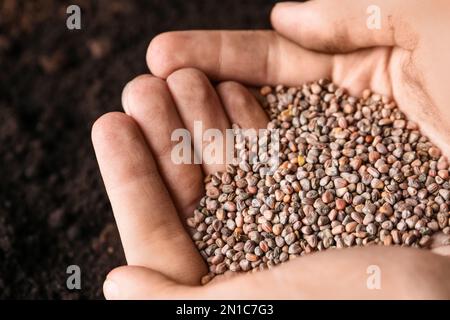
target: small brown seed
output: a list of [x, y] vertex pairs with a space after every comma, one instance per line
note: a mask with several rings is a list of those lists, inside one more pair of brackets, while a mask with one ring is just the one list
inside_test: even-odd
[[283, 225], [281, 224], [276, 224], [272, 227], [272, 231], [276, 236], [280, 235], [283, 229]]
[[359, 224], [362, 224], [363, 222], [363, 218], [361, 214], [355, 211], [351, 213], [351, 218]]
[[333, 235], [337, 235], [343, 233], [345, 231], [345, 227], [343, 225], [339, 225], [335, 227], [334, 227], [331, 232]]
[[212, 260], [211, 261], [212, 264], [216, 265], [223, 262], [224, 258], [224, 257], [221, 253], [220, 255], [214, 256]]
[[377, 229], [378, 229], [374, 223], [369, 223], [366, 228], [366, 231], [371, 235], [376, 235], [377, 231]]
[[355, 231], [358, 224], [356, 221], [352, 221], [354, 222], [349, 222], [345, 227], [345, 231], [349, 233], [351, 233]]
[[296, 239], [296, 235], [292, 232], [287, 235], [286, 236], [284, 239], [287, 245], [291, 245]]
[[328, 190], [326, 191], [322, 194], [322, 201], [327, 204], [333, 201], [334, 199], [334, 195], [331, 193], [332, 192]]
[[444, 212], [439, 212], [437, 215], [437, 221], [440, 229], [443, 229], [448, 225], [449, 221], [449, 214]]
[[380, 207], [379, 211], [385, 215], [389, 217], [393, 214], [393, 210], [392, 206], [388, 203], [387, 202], [385, 203]]
[[362, 212], [367, 215], [369, 214], [372, 215], [374, 214], [376, 210], [376, 206], [375, 205], [371, 203], [368, 203], [363, 207]]
[[270, 222], [266, 221], [267, 222], [262, 223], [261, 227], [263, 231], [268, 232], [266, 233], [271, 233], [272, 231], [272, 226]]
[[260, 259], [259, 258], [257, 255], [250, 253], [246, 253], [245, 257], [247, 261], [248, 260], [250, 262], [254, 262]]
[[222, 274], [227, 270], [227, 266], [225, 262], [221, 262], [223, 263], [220, 263], [216, 266], [215, 271], [216, 274]]
[[406, 127], [406, 121], [402, 119], [398, 119], [400, 120], [396, 120], [393, 122], [393, 126], [394, 128], [403, 129]]
[[250, 270], [251, 266], [250, 261], [246, 259], [244, 259], [239, 262], [239, 265], [242, 271], [246, 271]]
[[363, 224], [366, 225], [367, 225], [373, 222], [374, 220], [374, 215], [370, 213], [366, 214], [363, 220]]
[[227, 211], [236, 211], [236, 205], [235, 203], [231, 201], [227, 201], [223, 206], [223, 209]]
[[261, 241], [259, 244], [259, 246], [263, 252], [267, 252], [269, 249], [269, 248], [266, 242], [265, 241]]
[[347, 203], [342, 199], [336, 199], [335, 203], [337, 211], [338, 210], [342, 210], [346, 207]]
[[412, 245], [417, 239], [417, 238], [414, 234], [410, 234], [406, 237], [405, 244], [408, 246]]
[[[376, 169], [372, 167], [369, 167], [367, 170], [367, 171], [371, 176], [375, 178], [379, 178], [380, 176], [380, 172]], [[373, 180], [372, 181], [373, 183]]]
[[347, 180], [346, 180], [342, 178], [336, 178], [334, 181], [334, 185], [336, 189], [338, 189], [346, 187], [348, 183]]
[[428, 151], [429, 155], [434, 159], [438, 159], [440, 157], [441, 153], [439, 149], [435, 147], [431, 147]]
[[389, 246], [392, 245], [393, 240], [391, 235], [390, 234], [388, 235], [384, 238], [383, 243], [385, 246]]
[[403, 158], [402, 158], [404, 162], [408, 164], [412, 162], [415, 158], [415, 152], [407, 152], [403, 154]]
[[401, 242], [400, 234], [398, 230], [395, 229], [391, 231], [391, 235], [394, 243], [396, 244], [400, 244]]
[[419, 244], [420, 246], [425, 248], [429, 247], [429, 246], [431, 243], [432, 238], [428, 235], [424, 235], [424, 237], [423, 235], [419, 241]]
[[427, 191], [432, 194], [439, 190], [439, 185], [435, 183], [431, 183], [429, 186], [428, 184]]
[[297, 241], [296, 243], [291, 244], [288, 249], [288, 253], [291, 254], [297, 254], [301, 252], [302, 250], [301, 246], [300, 246]]
[[369, 152], [369, 159], [370, 163], [374, 163], [379, 159], [380, 159], [381, 156], [380, 155], [377, 151], [373, 151]]
[[375, 178], [373, 179], [372, 179], [371, 183], [371, 187], [375, 189], [383, 189], [384, 187], [384, 182], [376, 178]]
[[272, 92], [272, 88], [269, 86], [265, 86], [261, 88], [260, 91], [261, 95], [265, 96]]
[[212, 199], [217, 199], [219, 196], [220, 192], [218, 188], [212, 186], [208, 188], [207, 187], [206, 194], [207, 196]]

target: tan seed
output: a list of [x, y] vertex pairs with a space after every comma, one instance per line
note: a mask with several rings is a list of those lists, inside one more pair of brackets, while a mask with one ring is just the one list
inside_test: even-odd
[[256, 255], [252, 253], [246, 253], [245, 257], [247, 261], [248, 260], [250, 262], [255, 262], [259, 260], [259, 257]]
[[277, 236], [280, 235], [283, 229], [283, 225], [281, 224], [275, 224], [274, 226], [273, 224], [272, 230], [273, 234]]
[[347, 225], [345, 227], [345, 231], [349, 233], [351, 233], [355, 231], [358, 224], [356, 221], [354, 221], [347, 223]]
[[431, 147], [428, 151], [429, 155], [434, 159], [438, 159], [440, 157], [441, 153], [439, 149], [435, 147]]
[[343, 233], [345, 231], [345, 227], [343, 225], [339, 225], [335, 227], [334, 227], [331, 232], [333, 235], [337, 235]]
[[345, 208], [347, 204], [343, 199], [336, 199], [335, 205], [336, 203], [336, 208], [337, 210], [341, 210], [345, 209]]

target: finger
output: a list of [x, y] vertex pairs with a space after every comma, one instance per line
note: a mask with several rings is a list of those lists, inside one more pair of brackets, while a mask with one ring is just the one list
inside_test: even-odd
[[249, 129], [262, 129], [266, 127], [269, 120], [267, 115], [252, 93], [245, 87], [237, 82], [227, 81], [228, 82], [223, 82], [217, 86], [217, 91], [228, 116], [231, 122], [237, 124], [242, 128]]
[[332, 57], [329, 55], [317, 53], [304, 49], [288, 40], [271, 31], [187, 31], [163, 33], [152, 40], [147, 51], [147, 63], [152, 73], [158, 77], [167, 78], [169, 74], [181, 68], [190, 67], [200, 69], [210, 77], [217, 80], [232, 80], [253, 85], [275, 84], [296, 85], [322, 78], [329, 78], [331, 74]]
[[133, 117], [138, 124], [154, 156], [163, 179], [173, 199], [178, 210], [183, 218], [191, 215], [203, 191], [203, 177], [200, 165], [190, 164], [175, 164], [174, 160], [171, 156], [179, 156], [171, 153], [178, 141], [171, 141], [172, 134], [178, 129], [185, 129], [177, 111], [166, 83], [162, 80], [148, 75], [143, 75], [132, 80], [125, 88], [122, 96], [123, 104], [126, 113]]
[[324, 0], [319, 0], [302, 3], [294, 2], [278, 3], [271, 12], [271, 21], [274, 29], [287, 38], [292, 40], [306, 48], [323, 52], [347, 52], [362, 48], [377, 46], [392, 46], [397, 45], [406, 49], [412, 49], [416, 44], [415, 35], [410, 29], [408, 24], [403, 21], [401, 11], [409, 10], [395, 0], [344, 0], [340, 1]]
[[[218, 130], [223, 138], [226, 129], [230, 128], [230, 124], [226, 114], [214, 89], [205, 75], [200, 71], [193, 69], [182, 69], [175, 72], [168, 77], [167, 82], [169, 88], [178, 109], [178, 111], [185, 126], [190, 131], [194, 141], [194, 148], [197, 158], [197, 162], [202, 162], [202, 166], [205, 174], [211, 174], [225, 169], [225, 154], [224, 149], [217, 142], [215, 150], [213, 150], [214, 143], [202, 143], [203, 135], [207, 130], [212, 129]], [[225, 148], [225, 142], [221, 145]], [[210, 152], [208, 151], [216, 151], [216, 153]]]
[[[187, 299], [261, 299], [270, 297], [274, 299], [283, 299], [287, 294], [280, 293], [279, 297], [277, 296], [278, 290], [281, 286], [285, 287], [287, 283], [282, 283], [284, 279], [277, 282], [272, 272], [265, 272], [258, 274], [253, 274], [241, 275], [201, 287], [195, 287], [182, 285], [166, 277], [160, 273], [147, 268], [131, 266], [122, 266], [111, 271], [104, 282], [103, 289], [106, 300], [135, 300], [168, 299], [180, 300]], [[267, 278], [265, 282], [263, 276]], [[268, 288], [274, 286], [271, 290]]]
[[[150, 267], [184, 283], [197, 283], [205, 271], [205, 265], [177, 216], [175, 208], [159, 175], [154, 160], [136, 123], [127, 115], [118, 112], [106, 114], [96, 121], [92, 129], [92, 139], [100, 169], [113, 210], [120, 234], [128, 264]], [[173, 264], [179, 259], [183, 259], [184, 264]]]
[[160, 273], [150, 269], [142, 267], [130, 266], [124, 266], [115, 269], [109, 273], [103, 285], [103, 291], [104, 295], [107, 300], [122, 300], [167, 299], [193, 299], [193, 295], [196, 294], [197, 288], [183, 285], [176, 282]]

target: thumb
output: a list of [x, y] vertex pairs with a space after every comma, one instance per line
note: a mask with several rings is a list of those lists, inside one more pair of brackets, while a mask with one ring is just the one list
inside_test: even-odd
[[[191, 286], [181, 284], [171, 279], [156, 271], [145, 267], [135, 266], [122, 266], [113, 270], [108, 274], [103, 286], [103, 291], [104, 295], [107, 300], [142, 300], [173, 299], [177, 300], [196, 299], [260, 299], [268, 296], [267, 295], [276, 283], [267, 279], [273, 279], [274, 273], [261, 272], [256, 274], [238, 275], [228, 276], [230, 277], [221, 276], [205, 286]], [[264, 290], [255, 290], [255, 288], [264, 288]]]
[[263, 272], [244, 275], [235, 275], [228, 277], [222, 276], [209, 284], [205, 286], [190, 286], [180, 284], [160, 273], [146, 267], [134, 266], [122, 266], [113, 270], [108, 274], [103, 286], [103, 291], [104, 295], [107, 300], [145, 300], [172, 299], [176, 300], [197, 299], [260, 299], [274, 296], [269, 293], [275, 286], [276, 291], [280, 291], [280, 285], [285, 286], [284, 282], [273, 281], [278, 273], [270, 272]]
[[104, 295], [107, 300], [138, 300], [161, 299], [190, 299], [195, 294], [196, 288], [180, 284], [165, 276], [160, 273], [148, 268], [136, 266], [122, 266], [113, 270], [108, 274], [103, 286], [103, 291]]
[[[411, 46], [411, 40], [403, 38], [406, 24], [400, 22], [400, 9], [406, 10], [399, 5], [399, 0], [342, 0], [338, 1], [332, 0], [316, 0], [303, 3], [293, 2], [283, 2], [276, 5], [273, 9], [271, 15], [271, 21], [274, 29], [284, 36], [298, 43], [303, 47], [324, 52], [336, 53], [353, 51], [362, 48], [377, 46]], [[409, 36], [413, 33], [409, 32]]]

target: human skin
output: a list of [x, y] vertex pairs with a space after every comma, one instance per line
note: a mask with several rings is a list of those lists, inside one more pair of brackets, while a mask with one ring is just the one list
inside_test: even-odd
[[[434, 244], [436, 253], [419, 249], [376, 247], [331, 250], [295, 259], [271, 270], [221, 279], [205, 286], [199, 286], [200, 279], [208, 270], [183, 225], [184, 219], [191, 214], [202, 194], [203, 176], [224, 168], [219, 165], [174, 165], [169, 157], [174, 143], [169, 140], [172, 130], [179, 128], [192, 129], [194, 120], [202, 120], [204, 128], [225, 129], [235, 122], [245, 128], [262, 128], [267, 122], [267, 118], [255, 99], [245, 87], [235, 81], [250, 85], [277, 84], [295, 85], [321, 78], [330, 78], [337, 84], [351, 89], [352, 94], [359, 94], [365, 88], [394, 97], [409, 118], [418, 122], [424, 132], [449, 155], [449, 119], [446, 115], [448, 93], [443, 86], [448, 82], [450, 61], [437, 57], [429, 52], [450, 52], [450, 43], [433, 36], [430, 18], [435, 11], [442, 15], [449, 11], [444, 1], [436, 1], [423, 8], [419, 1], [408, 1], [408, 7], [402, 6], [405, 1], [319, 1], [303, 4], [285, 4], [276, 6], [272, 13], [272, 23], [276, 31], [246, 31], [242, 32], [206, 31], [168, 33], [156, 37], [149, 46], [147, 59], [152, 75], [140, 76], [129, 83], [123, 92], [123, 105], [126, 113], [111, 113], [103, 116], [94, 124], [92, 136], [97, 158], [118, 226], [128, 265], [112, 270], [103, 286], [107, 299], [204, 298], [290, 299], [325, 298], [450, 298], [450, 260], [445, 237]], [[369, 4], [378, 4], [381, 9], [384, 29], [376, 31], [366, 29], [365, 10]], [[366, 287], [367, 268], [373, 264], [381, 269], [381, 290], [371, 290]], [[450, 19], [446, 18], [436, 28], [450, 31]], [[215, 89], [206, 77], [222, 82]], [[433, 65], [438, 59], [440, 68]]]

